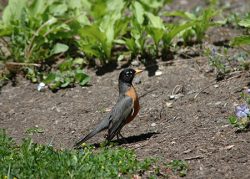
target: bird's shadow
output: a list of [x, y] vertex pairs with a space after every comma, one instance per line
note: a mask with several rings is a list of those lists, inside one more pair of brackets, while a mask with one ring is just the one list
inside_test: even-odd
[[120, 139], [115, 140], [110, 142], [102, 143], [104, 142], [99, 143], [95, 143], [90, 145], [90, 146], [94, 146], [96, 148], [103, 147], [101, 146], [117, 145], [129, 144], [138, 142], [147, 140], [148, 139], [155, 135], [159, 134], [159, 132], [148, 132], [150, 133], [146, 133], [138, 135], [127, 137]]
[[139, 134], [141, 135], [130, 136], [125, 138], [119, 139], [113, 141], [111, 142], [115, 143], [119, 145], [126, 144], [134, 143], [146, 140], [157, 134], [159, 134], [159, 132], [148, 132], [150, 133]]

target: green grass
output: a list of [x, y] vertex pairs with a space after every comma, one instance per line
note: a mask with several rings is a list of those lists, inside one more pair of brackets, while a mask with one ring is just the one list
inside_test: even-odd
[[86, 147], [81, 150], [61, 150], [48, 146], [33, 143], [30, 139], [25, 139], [18, 147], [11, 138], [7, 136], [4, 130], [0, 130], [0, 178], [77, 178], [131, 178], [133, 174], [137, 174], [147, 170], [152, 164], [152, 160], [147, 159], [140, 161], [137, 159], [135, 153], [131, 150], [119, 147], [101, 147], [100, 149], [96, 150], [90, 147]]

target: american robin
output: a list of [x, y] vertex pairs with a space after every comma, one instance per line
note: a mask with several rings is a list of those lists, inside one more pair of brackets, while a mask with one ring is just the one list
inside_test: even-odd
[[132, 121], [138, 113], [140, 108], [138, 96], [134, 87], [132, 84], [133, 79], [135, 75], [142, 72], [142, 70], [136, 70], [129, 68], [122, 70], [119, 76], [119, 96], [117, 101], [115, 105], [112, 109], [110, 113], [95, 127], [93, 131], [92, 131], [86, 136], [82, 138], [75, 144], [75, 148], [80, 147], [80, 145], [98, 133], [106, 129], [108, 129], [108, 133], [106, 137], [107, 141], [111, 141], [116, 135], [118, 139], [120, 135], [121, 137], [123, 136], [119, 133], [124, 126], [124, 125]]

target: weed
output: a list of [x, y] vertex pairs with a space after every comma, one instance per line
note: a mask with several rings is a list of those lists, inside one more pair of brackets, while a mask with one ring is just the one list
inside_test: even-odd
[[238, 131], [243, 131], [248, 130], [248, 129], [250, 125], [250, 111], [248, 106], [250, 103], [250, 89], [246, 89], [241, 95], [241, 96], [246, 102], [246, 104], [239, 105], [235, 107], [235, 115], [233, 115], [228, 118], [229, 122], [232, 126], [237, 128]]
[[[246, 35], [242, 35], [234, 38], [232, 39], [230, 44], [233, 46], [239, 46], [250, 45], [250, 13], [248, 13], [243, 19], [238, 22], [238, 24], [241, 28], [242, 27], [246, 29]], [[250, 53], [249, 50], [248, 53]]]
[[213, 21], [214, 17], [219, 14], [220, 10], [215, 10], [217, 9], [216, 7], [217, 1], [211, 1], [209, 7], [205, 8], [206, 9], [201, 8], [197, 8], [193, 13], [189, 12], [181, 11], [177, 11], [166, 13], [164, 14], [167, 16], [175, 16], [180, 17], [185, 19], [185, 22], [182, 28], [180, 28], [182, 32], [182, 37], [184, 41], [187, 45], [190, 41], [194, 41], [200, 43], [201, 43], [205, 36], [206, 31], [211, 27], [220, 25], [226, 23], [223, 21]]
[[38, 133], [42, 133], [45, 131], [43, 129], [37, 126], [30, 128], [26, 130], [26, 133], [30, 135], [32, 135]]
[[218, 80], [224, 79], [225, 76], [231, 71], [230, 60], [228, 56], [226, 55], [227, 53], [227, 49], [224, 49], [223, 54], [222, 54], [217, 51], [218, 50], [214, 48], [211, 50], [207, 49], [205, 52], [205, 54], [209, 59], [210, 65], [216, 69], [217, 79]]
[[181, 177], [187, 176], [186, 175], [188, 170], [188, 166], [187, 162], [186, 162], [182, 160], [172, 160], [172, 161], [166, 164], [165, 164], [167, 168], [172, 170], [173, 172], [177, 174]]

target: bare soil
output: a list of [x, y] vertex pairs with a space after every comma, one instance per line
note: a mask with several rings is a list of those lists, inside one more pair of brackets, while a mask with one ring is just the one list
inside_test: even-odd
[[[215, 179], [228, 178], [246, 179], [250, 178], [250, 132], [236, 133], [236, 130], [229, 125], [228, 117], [234, 113], [235, 105], [243, 103], [239, 97], [244, 87], [250, 82], [250, 72], [234, 72], [222, 81], [216, 81], [215, 76], [208, 64], [208, 58], [202, 55], [185, 59], [178, 53], [173, 61], [159, 61], [146, 67], [138, 66], [146, 70], [140, 75], [141, 83], [135, 85], [140, 98], [141, 109], [136, 119], [122, 129], [122, 134], [126, 137], [127, 143], [119, 142], [123, 146], [135, 150], [139, 158], [154, 157], [159, 158], [159, 162], [167, 162], [174, 159], [181, 159], [189, 162], [189, 170], [186, 178], [194, 179], [203, 178], [211, 178]], [[0, 127], [6, 129], [8, 134], [18, 142], [23, 138], [29, 136], [26, 131], [31, 128], [38, 127], [43, 129], [43, 133], [38, 133], [31, 136], [35, 142], [46, 144], [50, 143], [59, 148], [71, 148], [76, 140], [90, 131], [114, 105], [118, 94], [117, 79], [121, 69], [118, 67], [100, 74], [100, 70], [85, 69], [92, 77], [90, 85], [83, 88], [77, 86], [73, 88], [63, 89], [55, 93], [48, 90], [41, 92], [37, 92], [37, 84], [32, 84], [28, 81], [20, 77], [16, 86], [9, 84], [2, 88], [0, 95]], [[213, 46], [215, 42], [223, 42], [238, 34], [239, 30], [225, 27], [211, 29], [208, 33], [208, 42], [203, 44], [203, 48]], [[250, 2], [242, 0], [240, 1], [231, 1], [234, 7], [231, 12], [240, 10], [245, 11]], [[170, 6], [170, 8], [192, 8], [197, 1], [190, 1], [192, 4], [182, 0], [180, 4]], [[87, 143], [95, 143], [102, 142], [105, 133], [101, 133], [90, 139]], [[197, 46], [187, 48], [187, 52], [199, 51]], [[156, 70], [163, 72], [158, 76], [154, 75]], [[178, 99], [170, 99], [172, 95], [177, 95]], [[229, 49], [233, 52], [239, 52], [239, 49]], [[170, 178], [178, 178], [177, 175]]]

